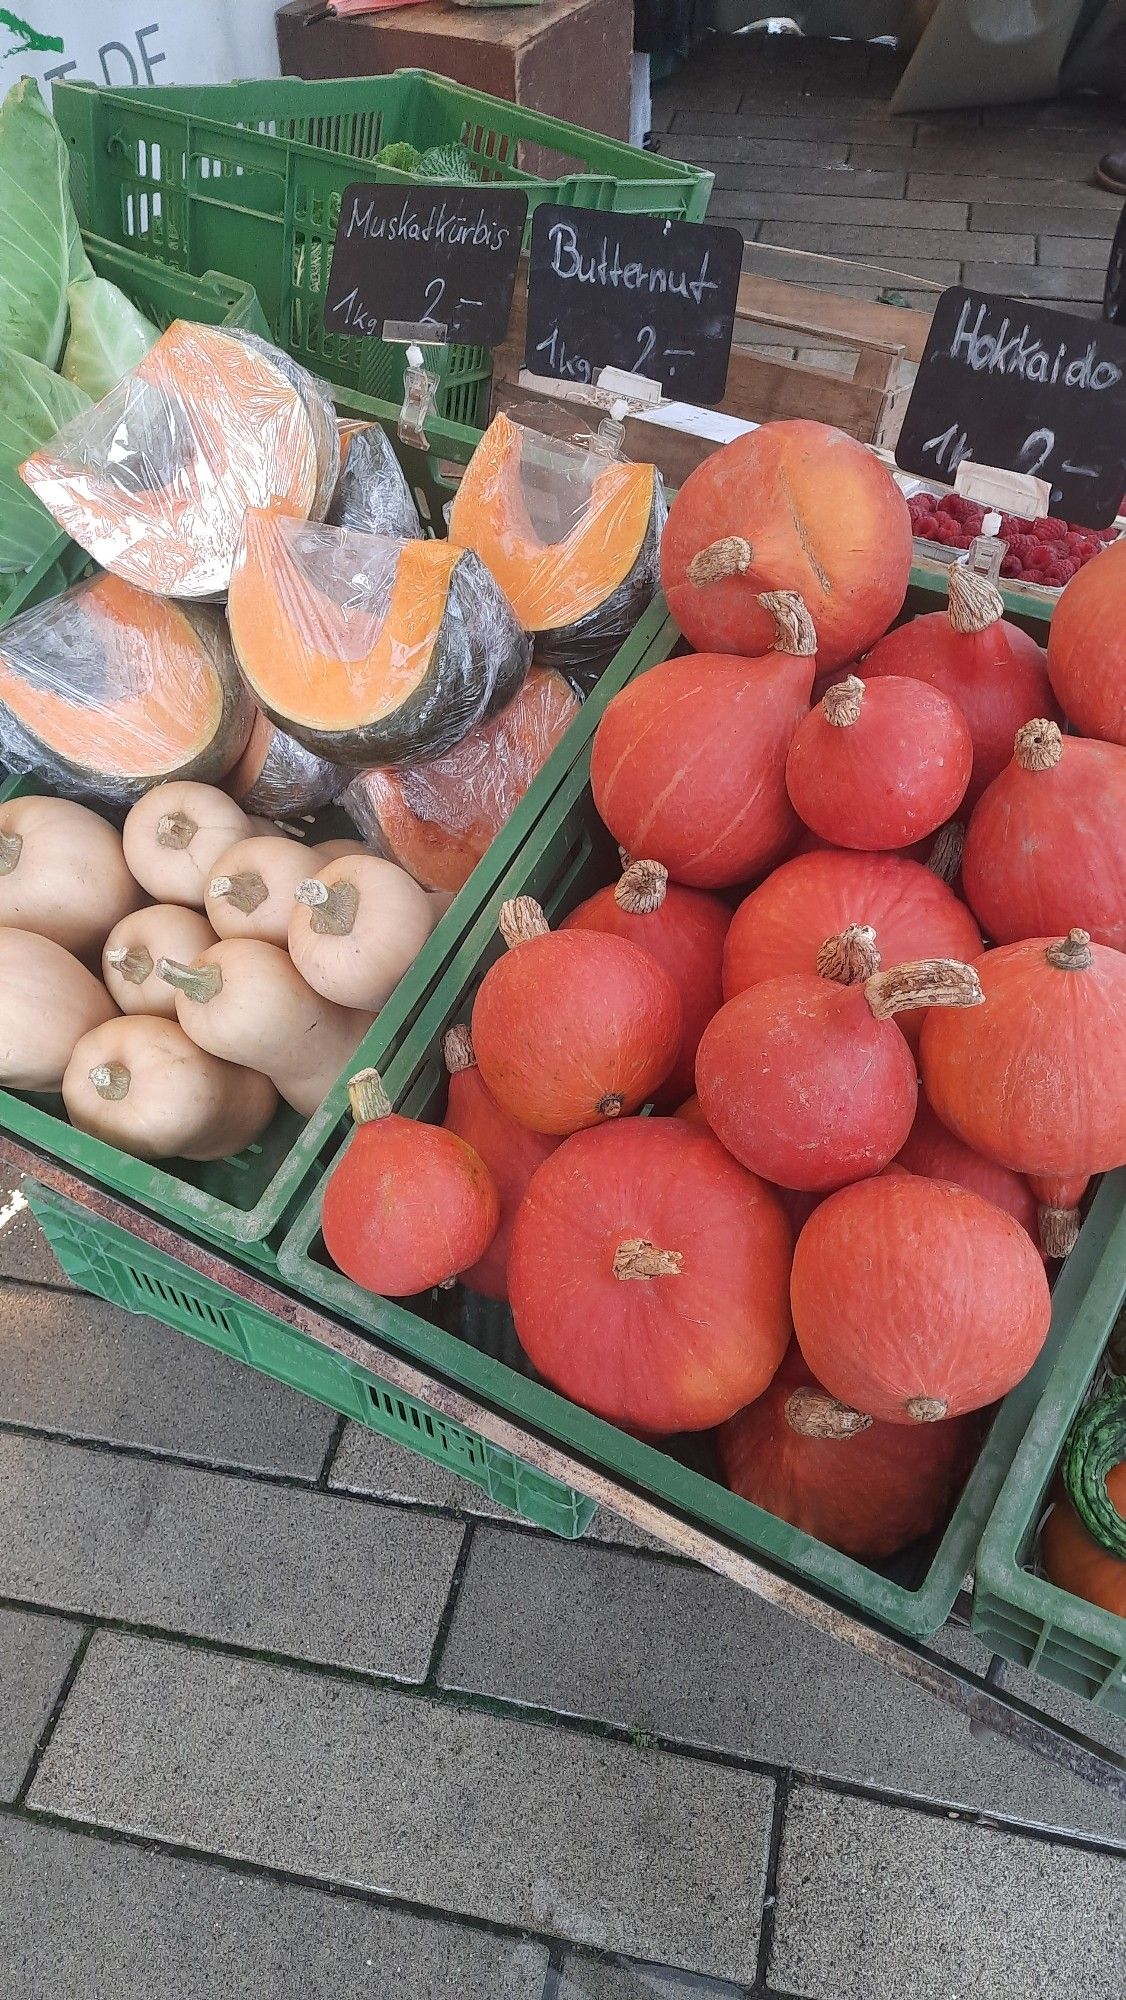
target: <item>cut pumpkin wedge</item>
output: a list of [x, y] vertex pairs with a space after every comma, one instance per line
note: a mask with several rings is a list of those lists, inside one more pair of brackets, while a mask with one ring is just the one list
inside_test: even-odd
[[250, 737], [240, 758], [225, 779], [223, 787], [248, 814], [272, 819], [310, 814], [329, 804], [336, 797], [347, 777], [338, 766], [320, 757], [277, 728], [260, 710], [256, 710]]
[[476, 556], [447, 542], [394, 540], [296, 520], [272, 509], [248, 511], [228, 597], [228, 621], [239, 665], [260, 706], [277, 726], [322, 757], [341, 764], [394, 764], [442, 754], [477, 722], [509, 701], [526, 674], [531, 647], [500, 591]]
[[342, 419], [338, 420], [339, 440], [339, 467], [326, 517], [329, 523], [362, 532], [386, 535], [402, 539], [420, 537], [422, 529], [418, 511], [403, 469], [387, 436], [377, 423], [363, 423]]
[[158, 782], [186, 778], [208, 783], [225, 775], [244, 750], [255, 712], [239, 675], [221, 612], [209, 606], [182, 606], [140, 591], [105, 573], [15, 617], [0, 636], [0, 752], [12, 768], [41, 771], [64, 795], [127, 806]]
[[63, 528], [106, 569], [142, 589], [172, 597], [209, 598], [225, 592], [246, 508], [261, 505], [283, 506], [305, 519], [326, 489], [333, 465], [310, 415], [318, 407], [310, 387], [294, 384], [294, 365], [261, 341], [244, 340], [220, 330], [177, 320], [129, 375], [97, 405], [75, 417], [21, 466], [22, 477]]

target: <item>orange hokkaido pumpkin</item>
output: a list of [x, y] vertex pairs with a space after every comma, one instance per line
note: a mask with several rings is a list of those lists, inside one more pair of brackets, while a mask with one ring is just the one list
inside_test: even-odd
[[911, 845], [949, 820], [964, 797], [972, 766], [973, 747], [969, 729], [959, 709], [943, 692], [920, 681], [890, 676], [867, 683], [852, 674], [832, 687], [796, 728], [787, 756], [786, 782], [792, 804], [806, 825], [822, 838], [840, 847], [870, 850], [895, 849]]
[[1055, 695], [1075, 727], [1084, 735], [1126, 745], [1126, 540], [1119, 538], [1078, 571], [1063, 590], [1053, 614], [1048, 641], [1048, 672]]
[[498, 1230], [479, 1261], [461, 1274], [461, 1281], [471, 1290], [494, 1299], [507, 1300], [507, 1261], [513, 1221], [533, 1173], [560, 1143], [558, 1139], [532, 1131], [518, 1123], [496, 1103], [480, 1076], [469, 1030], [460, 1026], [449, 1029], [444, 1039], [443, 1053], [450, 1080], [444, 1127], [471, 1146], [494, 1177], [501, 1205]]
[[924, 1093], [920, 1091], [916, 1115], [910, 1134], [896, 1156], [896, 1165], [928, 1178], [948, 1181], [970, 1189], [1009, 1213], [1025, 1229], [1039, 1250], [1038, 1205], [1026, 1177], [990, 1160], [968, 1146], [940, 1121]]
[[715, 1139], [674, 1119], [633, 1119], [567, 1139], [535, 1173], [514, 1224], [508, 1267], [509, 1293], [517, 1335], [534, 1366], [556, 1389], [597, 1414], [625, 1426], [657, 1434], [709, 1428], [764, 1391], [790, 1340], [787, 1286], [790, 1258], [790, 1230], [775, 1195], [733, 1161]]
[[[1102, 1548], [1086, 1530], [1066, 1494], [1060, 1489], [1041, 1534], [1041, 1551], [1044, 1569], [1052, 1584], [1121, 1617], [1126, 1617], [1126, 1561]], [[1115, 1509], [1126, 1518], [1126, 1461], [1111, 1469], [1106, 1478], [1106, 1492]]]

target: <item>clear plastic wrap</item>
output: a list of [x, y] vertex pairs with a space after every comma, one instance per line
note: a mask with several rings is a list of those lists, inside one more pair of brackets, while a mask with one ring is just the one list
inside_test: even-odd
[[212, 606], [179, 604], [140, 591], [116, 577], [102, 573], [17, 616], [0, 633], [0, 758], [15, 771], [40, 773], [63, 796], [125, 808], [156, 783], [176, 778], [213, 782], [223, 778], [245, 750], [255, 712], [238, 671], [221, 611]]
[[328, 498], [335, 467], [335, 423], [329, 445], [325, 397], [307, 373], [256, 336], [176, 321], [137, 366], [97, 405], [76, 415], [21, 467], [23, 478], [58, 522], [103, 568], [152, 593], [194, 599], [221, 597], [227, 586], [246, 508], [281, 503], [303, 519]]
[[337, 764], [329, 763], [283, 732], [258, 709], [246, 749], [224, 781], [224, 788], [247, 813], [271, 819], [298, 817], [314, 813], [334, 801], [347, 781], [348, 773]]
[[330, 524], [358, 531], [409, 540], [422, 536], [422, 526], [410, 487], [390, 441], [378, 423], [362, 424], [339, 419], [339, 471], [325, 518]]
[[585, 445], [553, 439], [517, 424], [501, 412], [485, 432], [463, 476], [449, 514], [449, 539], [475, 551], [493, 574], [525, 629], [532, 633], [536, 665], [556, 668], [585, 691], [628, 635], [659, 588], [659, 546], [667, 511], [663, 482], [655, 467], [614, 458], [594, 439]]
[[444, 542], [385, 538], [303, 521], [270, 509], [249, 509], [230, 583], [227, 617], [239, 665], [258, 704], [275, 724], [318, 755], [344, 766], [397, 765], [443, 754], [479, 721], [508, 703], [527, 672], [531, 647], [503, 594], [476, 555]]
[[533, 668], [519, 691], [500, 714], [469, 731], [449, 752], [426, 762], [359, 772], [339, 799], [368, 844], [407, 870], [427, 889], [459, 891], [580, 710], [580, 701], [563, 677], [553, 671]]

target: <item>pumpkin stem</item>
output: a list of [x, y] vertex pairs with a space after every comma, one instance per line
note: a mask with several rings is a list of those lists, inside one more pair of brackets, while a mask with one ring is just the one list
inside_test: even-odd
[[393, 1108], [377, 1069], [368, 1068], [354, 1074], [348, 1085], [348, 1091], [351, 1114], [356, 1125], [360, 1126], [391, 1115]]
[[759, 594], [758, 603], [774, 618], [776, 633], [773, 650], [795, 657], [814, 657], [817, 650], [817, 638], [812, 618], [804, 601], [797, 593], [783, 590]]
[[1067, 1259], [1078, 1238], [1081, 1220], [1078, 1208], [1059, 1207], [1042, 1204], [1038, 1210], [1038, 1231], [1041, 1248], [1047, 1257], [1060, 1260]]
[[1087, 970], [1093, 962], [1090, 933], [1078, 928], [1070, 931], [1067, 937], [1049, 946], [1045, 954], [1048, 963], [1057, 969], [1068, 971]]
[[753, 560], [753, 547], [741, 536], [728, 536], [717, 540], [694, 555], [687, 567], [687, 580], [695, 587], [746, 574]]
[[844, 985], [852, 985], [867, 980], [879, 970], [881, 964], [874, 928], [866, 925], [850, 925], [843, 932], [824, 941], [817, 952], [816, 967], [819, 976]]
[[104, 1100], [118, 1102], [127, 1097], [131, 1084], [131, 1073], [125, 1065], [116, 1062], [95, 1065], [89, 1072], [89, 1080], [97, 1092]]
[[443, 1057], [447, 1071], [452, 1076], [477, 1065], [469, 1027], [457, 1024], [447, 1031], [443, 1040]]
[[1035, 718], [1023, 725], [1015, 735], [1014, 756], [1020, 768], [1028, 772], [1038, 772], [1052, 769], [1060, 762], [1063, 752], [1063, 736], [1055, 721], [1044, 718]]
[[350, 934], [353, 929], [359, 905], [359, 890], [350, 881], [339, 881], [329, 885], [316, 877], [299, 882], [294, 892], [295, 900], [311, 909], [310, 928], [317, 935], [345, 936]]
[[623, 871], [629, 868], [632, 863], [632, 856], [623, 844], [619, 843], [618, 848], [619, 861]]
[[193, 1001], [205, 1004], [214, 999], [222, 990], [224, 981], [220, 967], [213, 964], [205, 966], [190, 966], [161, 957], [156, 963], [156, 973], [159, 978], [183, 993]]
[[949, 1405], [945, 1400], [923, 1397], [909, 1398], [905, 1406], [908, 1416], [913, 1422], [930, 1423], [944, 1420], [948, 1413]]
[[619, 1280], [639, 1280], [679, 1274], [683, 1263], [683, 1254], [676, 1251], [661, 1249], [646, 1239], [629, 1239], [621, 1242], [614, 1253], [613, 1274]]
[[966, 833], [965, 823], [958, 820], [951, 820], [938, 830], [926, 864], [927, 869], [948, 885], [953, 886], [957, 879], [962, 862]]
[[963, 563], [950, 568], [949, 581], [948, 617], [953, 630], [960, 634], [971, 634], [983, 631], [1003, 618], [1005, 607], [1002, 595], [988, 578], [970, 569]]
[[142, 984], [151, 976], [154, 969], [154, 962], [147, 948], [143, 945], [132, 947], [119, 946], [106, 952], [106, 963], [117, 971], [123, 979], [131, 983]]
[[602, 1096], [597, 1102], [595, 1109], [599, 1117], [607, 1120], [617, 1118], [621, 1114], [624, 1104], [624, 1099], [621, 1094], [609, 1093]]
[[865, 683], [855, 675], [850, 675], [829, 688], [821, 702], [822, 711], [827, 721], [835, 727], [846, 727], [855, 725], [860, 716], [865, 689]]
[[506, 947], [510, 948], [548, 933], [550, 928], [541, 906], [532, 897], [520, 896], [505, 902], [499, 910], [498, 925]]
[[20, 859], [23, 843], [22, 837], [17, 834], [0, 834], [0, 875], [6, 876], [12, 872]]
[[163, 847], [182, 851], [188, 847], [198, 829], [197, 823], [185, 814], [178, 812], [172, 812], [162, 816], [158, 821], [155, 836], [157, 843]]
[[207, 892], [210, 898], [228, 900], [241, 913], [249, 915], [268, 899], [269, 891], [263, 877], [258, 872], [245, 872], [234, 877], [218, 876], [212, 879]]
[[984, 997], [977, 972], [971, 966], [949, 959], [925, 959], [877, 972], [865, 981], [865, 997], [876, 1020], [887, 1019], [900, 1012], [929, 1006], [966, 1007], [982, 1004]]
[[800, 1388], [791, 1393], [784, 1406], [784, 1415], [789, 1428], [800, 1436], [824, 1440], [843, 1440], [863, 1432], [872, 1425], [873, 1418], [856, 1410], [818, 1389]]
[[669, 873], [662, 863], [650, 860], [639, 860], [628, 864], [615, 889], [614, 898], [619, 909], [629, 914], [650, 914], [661, 907], [665, 899]]

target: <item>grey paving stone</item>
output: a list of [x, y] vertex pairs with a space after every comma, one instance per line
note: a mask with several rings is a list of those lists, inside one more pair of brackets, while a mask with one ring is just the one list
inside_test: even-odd
[[[758, 219], [780, 224], [806, 224], [816, 227], [827, 241], [813, 247], [827, 247], [829, 238], [862, 227], [874, 238], [876, 233], [905, 239], [910, 236], [920, 239], [920, 254], [946, 254], [955, 238], [960, 242], [967, 227], [968, 205], [948, 202], [916, 203], [907, 211], [901, 199], [885, 199], [855, 194], [846, 185], [837, 192], [813, 193], [760, 192], [750, 177], [744, 188], [732, 192], [716, 189], [709, 204], [709, 216]], [[1005, 236], [1005, 256], [1015, 256], [1024, 238]], [[936, 249], [928, 248], [932, 233], [942, 232]], [[1029, 234], [1028, 243], [1031, 255], [1032, 239]]]
[[13, 1819], [0, 1820], [0, 1984], [7, 2000], [77, 2000], [226, 2000], [541, 2000], [547, 1955], [538, 1944], [270, 1880], [216, 1865], [142, 1851], [136, 1845]]
[[849, 147], [848, 160], [856, 166], [879, 169], [907, 160], [911, 174], [965, 174], [983, 183], [993, 176], [1012, 178], [1018, 175], [1033, 181], [1057, 181], [1075, 175], [1076, 181], [1088, 181], [1094, 157], [1086, 144], [1077, 146], [1074, 134], [1044, 131], [1027, 140], [1011, 133], [1004, 135], [959, 131], [922, 138], [909, 152], [891, 135], [867, 142], [853, 142]]
[[[993, 1738], [975, 1739], [957, 1715], [904, 1679], [775, 1610], [702, 1567], [656, 1563], [623, 1550], [571, 1549], [545, 1541], [526, 1544], [517, 1556], [501, 1531], [481, 1529], [475, 1538], [439, 1669], [441, 1684], [608, 1722], [719, 1751], [1055, 1827], [1088, 1832], [1126, 1844], [1126, 1810], [1086, 1785]], [[1095, 1726], [1088, 1706], [1081, 1716], [1086, 1729]], [[1126, 1725], [1113, 1738], [1126, 1749]], [[977, 1648], [969, 1664], [984, 1664]]]
[[[1039, 178], [1030, 186], [1031, 175], [1020, 177], [932, 172], [916, 168], [908, 155], [907, 195], [910, 199], [968, 201], [976, 212], [990, 213], [1007, 205], [1018, 208], [1026, 214], [1024, 222], [997, 222], [997, 228], [1027, 227], [1027, 209], [1061, 210], [1088, 218], [1109, 220], [1112, 231], [1122, 203], [1109, 192], [1092, 185], [1077, 173], [1073, 178]], [[1009, 152], [1007, 145], [999, 155], [1007, 167]], [[999, 151], [994, 143], [994, 161]]]
[[762, 227], [763, 240], [810, 250], [829, 251], [836, 255], [873, 258], [883, 263], [907, 259], [906, 269], [919, 271], [918, 259], [949, 260], [952, 269], [966, 256], [981, 261], [1007, 261], [1016, 264], [1026, 257], [1030, 266], [1034, 262], [1035, 242], [1032, 235], [972, 235], [966, 230], [911, 228], [904, 221], [905, 205], [896, 204], [901, 226], [873, 227], [835, 224], [831, 204], [821, 204], [822, 220], [790, 223], [771, 220]]
[[[726, 135], [706, 135], [681, 127], [674, 133], [662, 134], [661, 155], [715, 167], [723, 163], [759, 163], [766, 172], [789, 166], [797, 168], [825, 169], [844, 164], [848, 149], [845, 142], [772, 139]], [[896, 161], [880, 162], [883, 170], [895, 172]]]
[[462, 1538], [460, 1524], [418, 1511], [371, 1507], [359, 1501], [14, 1434], [0, 1435], [0, 1594], [54, 1607], [418, 1681], [425, 1675]]
[[[70, 1281], [62, 1270], [47, 1243], [38, 1222], [25, 1205], [16, 1211], [0, 1231], [0, 1277], [34, 1285], [70, 1288]], [[13, 1199], [10, 1192], [3, 1196], [0, 1206], [5, 1206]]]
[[972, 204], [970, 231], [992, 232], [1034, 228], [1039, 238], [1069, 236], [1102, 243], [1104, 264], [1116, 226], [1117, 216], [1095, 208], [1071, 209], [1042, 206], [1038, 201], [1019, 204], [1002, 204], [986, 200]]
[[31, 1806], [329, 1880], [372, 1888], [452, 1912], [559, 1935], [571, 1942], [745, 1982], [753, 1977], [772, 1800], [770, 1781], [744, 1771], [472, 1711], [367, 1685], [157, 1642], [100, 1632], [93, 1642], [29, 1794]]
[[1038, 263], [1042, 266], [1068, 267], [1070, 271], [1078, 266], [1105, 276], [1110, 250], [1110, 239], [1081, 236], [1066, 236], [1043, 233], [1038, 236]]
[[24, 1780], [38, 1737], [48, 1719], [85, 1628], [68, 1620], [0, 1607], [0, 1800], [12, 1801]]
[[1103, 272], [1071, 267], [1049, 267], [1030, 264], [1012, 264], [979, 259], [975, 249], [963, 266], [963, 280], [965, 284], [1020, 296], [1065, 302], [1101, 300], [1103, 291]]
[[[906, 174], [904, 170], [863, 173], [842, 165], [817, 167], [806, 160], [800, 168], [754, 161], [731, 164], [721, 162], [716, 166], [716, 194], [743, 189], [771, 204], [768, 213], [777, 213], [777, 197], [819, 197], [832, 200], [834, 216], [838, 213], [837, 202], [846, 199], [858, 206], [874, 199], [897, 201], [897, 216], [903, 218], [897, 200], [903, 196]], [[965, 217], [965, 204], [956, 205], [958, 216]], [[863, 213], [852, 219], [865, 220]]]
[[892, 121], [880, 115], [856, 117], [842, 114], [839, 106], [826, 115], [818, 115], [815, 110], [799, 114], [752, 112], [725, 114], [690, 106], [674, 112], [670, 129], [674, 135], [683, 129], [706, 135], [798, 141], [804, 139], [846, 145], [891, 145], [898, 156], [904, 149], [904, 142]]
[[631, 1964], [623, 1960], [599, 1961], [567, 1955], [551, 2000], [743, 2000], [747, 1988], [690, 1973], [672, 1971], [658, 1966]]
[[156, 1321], [127, 1313], [78, 1291], [54, 1293], [10, 1287], [0, 1294], [3, 1329], [3, 1365], [0, 1369], [0, 1420], [251, 1468], [315, 1477], [324, 1459], [335, 1422], [332, 1412]]
[[1123, 1985], [1121, 1922], [1122, 1860], [855, 1798], [799, 1787], [789, 1801], [783, 1829], [775, 1929], [769, 1976], [772, 1985], [809, 2000], [883, 2000], [909, 1995], [911, 2000], [1008, 2000], [1015, 1994], [1039, 2000], [1121, 2000]]

